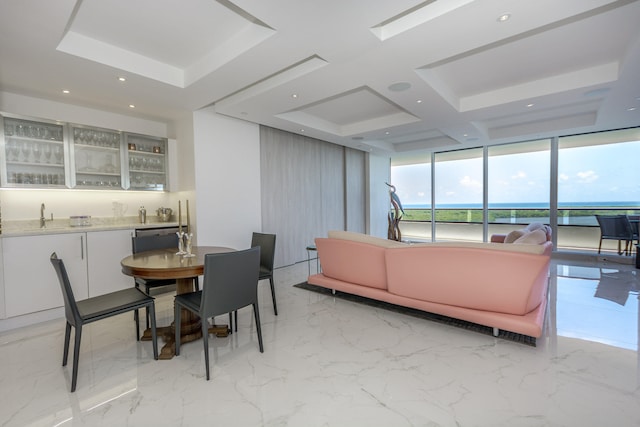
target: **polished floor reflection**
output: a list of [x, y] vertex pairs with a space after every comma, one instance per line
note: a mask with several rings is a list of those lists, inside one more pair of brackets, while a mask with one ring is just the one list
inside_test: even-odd
[[[291, 286], [306, 279], [307, 263], [276, 270], [279, 316], [274, 316], [267, 281], [259, 285], [265, 352], [260, 354], [250, 309], [239, 312], [239, 332], [225, 338], [210, 337], [212, 381], [205, 381], [202, 342], [184, 344], [180, 356], [168, 361], [153, 361], [150, 342], [136, 343], [130, 314], [88, 325], [83, 335], [77, 391], [69, 394], [71, 364], [61, 368], [64, 322], [58, 320], [0, 334], [0, 425], [9, 426], [397, 426], [640, 426], [640, 385], [638, 271], [631, 266], [612, 263], [596, 265], [554, 260], [551, 271], [550, 298], [545, 335], [532, 347], [299, 289]], [[167, 295], [158, 297], [158, 316], [160, 325], [172, 321], [172, 297]]]

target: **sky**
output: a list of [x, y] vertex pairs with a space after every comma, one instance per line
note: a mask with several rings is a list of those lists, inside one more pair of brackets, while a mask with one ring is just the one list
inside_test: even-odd
[[[629, 202], [640, 205], [640, 141], [560, 149], [558, 163], [558, 203], [584, 203]], [[548, 150], [527, 153], [489, 156], [488, 193], [489, 203], [549, 203], [550, 185], [550, 155]], [[440, 162], [436, 161], [435, 185], [436, 205], [445, 204], [482, 203], [482, 158], [477, 158]], [[430, 187], [431, 177], [430, 164], [391, 167], [391, 180], [403, 205], [429, 205], [431, 200]]]

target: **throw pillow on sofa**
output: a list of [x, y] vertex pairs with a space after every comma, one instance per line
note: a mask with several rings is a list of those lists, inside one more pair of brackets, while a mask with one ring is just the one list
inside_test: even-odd
[[537, 229], [537, 230], [524, 234], [513, 242], [515, 244], [542, 244], [546, 242], [547, 238], [546, 233], [544, 229]]
[[520, 230], [514, 230], [507, 234], [504, 240], [504, 243], [513, 243], [520, 238], [524, 236], [527, 232], [524, 228]]

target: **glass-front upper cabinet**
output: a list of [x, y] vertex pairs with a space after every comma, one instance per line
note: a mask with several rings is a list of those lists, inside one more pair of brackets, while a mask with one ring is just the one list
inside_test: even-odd
[[167, 139], [135, 134], [125, 133], [125, 143], [127, 148], [128, 158], [128, 188], [132, 190], [166, 190], [166, 161]]
[[54, 122], [36, 121], [6, 116], [0, 117], [3, 131], [2, 146], [0, 154], [3, 158], [0, 163], [2, 186], [11, 187], [23, 187], [51, 188], [64, 187], [66, 183], [64, 125]]
[[73, 152], [73, 169], [75, 173], [72, 179], [71, 186], [77, 188], [93, 188], [122, 189], [121, 170], [122, 159], [123, 154], [121, 150], [122, 140], [121, 133], [116, 131], [70, 124], [70, 130]]

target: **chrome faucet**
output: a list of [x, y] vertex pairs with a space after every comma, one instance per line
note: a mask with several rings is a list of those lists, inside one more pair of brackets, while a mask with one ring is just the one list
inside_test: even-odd
[[40, 228], [45, 228], [46, 224], [46, 220], [44, 216], [45, 204], [43, 203], [41, 204], [40, 213]]

